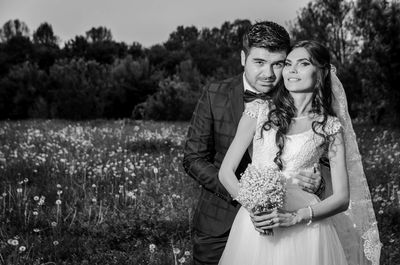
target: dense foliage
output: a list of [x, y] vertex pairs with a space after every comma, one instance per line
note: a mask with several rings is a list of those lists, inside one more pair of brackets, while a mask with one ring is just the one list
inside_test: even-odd
[[[248, 20], [238, 20], [223, 23], [220, 27], [198, 29], [194, 26], [178, 26], [164, 43], [145, 48], [137, 41], [130, 44], [114, 41], [111, 31], [105, 27], [92, 28], [85, 33], [65, 42], [62, 47], [50, 24], [42, 23], [30, 36], [28, 25], [17, 19], [6, 22], [0, 30], [0, 119], [47, 118], [84, 119], [99, 118], [117, 118], [128, 117], [161, 120], [188, 120], [201, 89], [208, 82], [237, 74], [242, 71], [239, 58], [243, 33], [252, 23]], [[291, 22], [289, 27], [293, 40], [312, 39], [320, 41], [329, 47], [332, 57], [347, 91], [352, 117], [379, 123], [385, 118], [400, 121], [400, 93], [397, 87], [400, 76], [400, 5], [399, 1], [377, 0], [334, 1], [314, 0], [300, 10], [296, 19]]]

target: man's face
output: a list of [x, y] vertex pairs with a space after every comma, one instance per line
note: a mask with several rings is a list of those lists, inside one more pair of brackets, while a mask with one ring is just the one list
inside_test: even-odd
[[263, 93], [268, 92], [274, 88], [278, 84], [282, 77], [282, 72], [286, 56], [287, 55], [285, 51], [279, 51], [271, 52], [264, 48], [254, 47], [250, 49], [249, 53], [246, 58], [244, 51], [241, 52], [241, 62], [244, 67], [245, 77], [248, 83], [255, 89], [259, 92]]

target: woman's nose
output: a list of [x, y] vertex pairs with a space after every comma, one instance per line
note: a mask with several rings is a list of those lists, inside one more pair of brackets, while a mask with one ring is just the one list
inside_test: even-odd
[[297, 73], [297, 69], [296, 66], [292, 65], [291, 67], [290, 65], [289, 72], [292, 73]]

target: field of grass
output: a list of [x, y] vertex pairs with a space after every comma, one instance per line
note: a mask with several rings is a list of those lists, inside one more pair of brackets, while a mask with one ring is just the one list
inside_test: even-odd
[[[0, 122], [0, 264], [191, 264], [191, 219], [200, 187], [185, 174], [181, 166], [183, 145], [188, 123], [163, 123], [128, 121], [105, 121], [73, 122], [36, 120], [38, 121]], [[383, 244], [381, 264], [400, 264], [400, 190], [400, 130], [387, 127], [375, 127], [357, 124], [356, 131], [367, 177], [369, 181]]]

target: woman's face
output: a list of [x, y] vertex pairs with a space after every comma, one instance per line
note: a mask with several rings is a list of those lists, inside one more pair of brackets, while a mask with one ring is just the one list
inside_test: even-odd
[[284, 81], [285, 86], [288, 91], [292, 93], [312, 93], [314, 89], [317, 82], [318, 74], [318, 69], [315, 65], [311, 63], [311, 57], [305, 48], [300, 47], [296, 48], [289, 53], [285, 61], [285, 66], [283, 70], [282, 74]]

